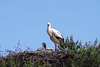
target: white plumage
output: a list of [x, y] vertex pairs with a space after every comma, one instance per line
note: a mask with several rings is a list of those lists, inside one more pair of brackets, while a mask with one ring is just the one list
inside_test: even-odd
[[53, 48], [46, 48], [47, 49], [45, 51], [49, 52], [53, 52]]
[[42, 45], [44, 45], [45, 51], [48, 52], [53, 52], [53, 48], [48, 48], [46, 47], [46, 43], [43, 42]]
[[43, 41], [42, 46], [42, 47], [37, 49], [37, 51], [44, 51], [45, 48], [46, 50], [46, 45]]
[[55, 51], [57, 46], [56, 44], [60, 44], [59, 40], [60, 38], [63, 42], [64, 40], [64, 39], [60, 32], [58, 30], [51, 28], [51, 24], [49, 22], [47, 25], [47, 32], [51, 40], [54, 42], [55, 46]]
[[44, 51], [49, 52], [53, 52], [53, 48], [48, 48], [46, 47], [46, 43], [43, 42], [42, 45], [42, 47], [37, 49], [37, 51]]

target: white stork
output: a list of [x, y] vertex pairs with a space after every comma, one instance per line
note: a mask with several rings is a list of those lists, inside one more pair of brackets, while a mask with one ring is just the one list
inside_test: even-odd
[[37, 49], [37, 51], [44, 51], [44, 48], [46, 51], [46, 45], [43, 41], [42, 46], [42, 47]]
[[55, 46], [55, 51], [58, 43], [59, 44], [60, 44], [59, 39], [61, 39], [64, 43], [64, 39], [60, 32], [55, 29], [51, 28], [51, 25], [48, 21], [47, 28], [47, 32], [51, 40], [54, 42]]
[[43, 42], [42, 44], [44, 47], [46, 52], [53, 52], [53, 48], [48, 48], [46, 47], [46, 43]]

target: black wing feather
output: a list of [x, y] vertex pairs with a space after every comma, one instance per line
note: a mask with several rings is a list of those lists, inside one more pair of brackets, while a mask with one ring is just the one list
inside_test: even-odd
[[62, 40], [64, 43], [64, 38], [61, 38], [57, 36], [55, 36], [58, 40]]

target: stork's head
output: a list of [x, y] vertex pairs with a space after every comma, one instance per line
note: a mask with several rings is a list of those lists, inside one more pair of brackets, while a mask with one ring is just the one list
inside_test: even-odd
[[43, 46], [46, 50], [46, 43], [43, 42], [42, 44], [42, 48]]
[[51, 25], [49, 21], [47, 25], [49, 27], [51, 27]]

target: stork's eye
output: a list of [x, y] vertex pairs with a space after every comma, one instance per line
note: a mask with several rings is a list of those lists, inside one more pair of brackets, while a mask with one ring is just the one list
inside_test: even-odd
[[49, 23], [48, 26], [50, 26]]

